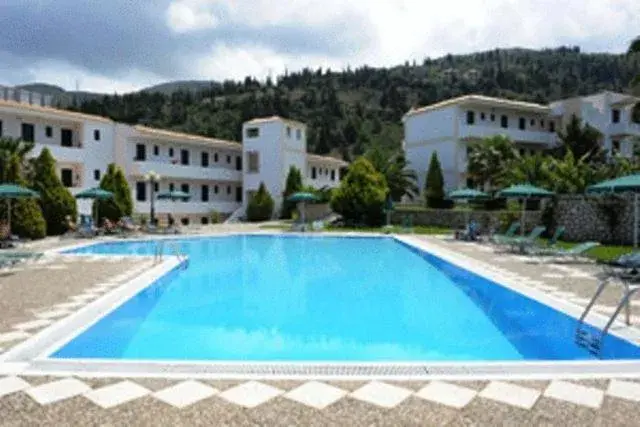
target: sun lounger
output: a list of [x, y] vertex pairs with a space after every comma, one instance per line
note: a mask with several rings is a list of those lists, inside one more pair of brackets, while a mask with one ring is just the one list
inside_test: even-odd
[[565, 230], [565, 227], [561, 226], [557, 227], [552, 237], [545, 244], [541, 244], [535, 243], [532, 246], [525, 248], [525, 252], [529, 254], [534, 255], [539, 252], [550, 251], [557, 248], [557, 244], [563, 234]]
[[600, 245], [600, 243], [596, 242], [585, 242], [567, 249], [563, 248], [558, 248], [540, 249], [534, 255], [547, 256], [552, 259], [556, 259], [560, 258], [565, 259], [569, 258], [575, 260], [585, 257], [586, 253], [590, 250]]
[[514, 237], [510, 239], [503, 239], [499, 245], [507, 247], [509, 251], [517, 251], [522, 253], [532, 246], [536, 245], [537, 239], [543, 234], [547, 227], [539, 226], [534, 228], [528, 236], [524, 236]]
[[489, 241], [493, 243], [500, 244], [506, 241], [515, 237], [516, 232], [520, 226], [520, 223], [517, 221], [511, 224], [508, 229], [504, 234], [500, 234], [496, 233], [490, 237]]

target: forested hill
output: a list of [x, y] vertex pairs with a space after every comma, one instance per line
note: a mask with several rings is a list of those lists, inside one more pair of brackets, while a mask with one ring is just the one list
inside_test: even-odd
[[240, 82], [211, 83], [208, 89], [198, 82], [198, 89], [177, 85], [181, 89], [171, 94], [144, 90], [137, 93], [86, 100], [73, 107], [84, 112], [108, 116], [120, 122], [135, 123], [240, 141], [241, 122], [259, 116], [279, 115], [305, 122], [309, 125], [309, 150], [319, 154], [333, 153], [347, 157], [360, 153], [373, 143], [399, 145], [402, 138], [401, 116], [411, 107], [433, 103], [447, 98], [473, 93], [544, 103], [553, 100], [605, 90], [626, 91], [629, 82], [640, 69], [640, 61], [637, 56], [583, 53], [577, 48], [565, 48], [538, 50], [515, 49], [490, 51], [466, 55], [451, 55], [390, 68], [364, 67], [337, 72], [330, 70], [306, 70], [281, 76], [274, 82], [268, 80], [262, 83], [250, 78]]

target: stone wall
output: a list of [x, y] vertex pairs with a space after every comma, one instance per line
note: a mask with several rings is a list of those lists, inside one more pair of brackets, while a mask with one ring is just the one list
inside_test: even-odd
[[[398, 210], [393, 213], [391, 220], [393, 224], [403, 224], [404, 218], [407, 214], [412, 217], [413, 225], [431, 226], [458, 229], [464, 228], [467, 223], [467, 219], [476, 221], [480, 226], [482, 231], [487, 231], [503, 227], [507, 227], [512, 222], [521, 218], [521, 212], [505, 211], [488, 211], [472, 210], [473, 211], [455, 210], [428, 209], [419, 211], [408, 211]], [[527, 211], [525, 218], [526, 229], [529, 230], [536, 226], [541, 224], [541, 211]]]
[[634, 211], [633, 207], [634, 195], [629, 193], [617, 195], [613, 197], [588, 196], [563, 196], [559, 197], [554, 216], [556, 223], [566, 228], [563, 239], [570, 241], [596, 241], [604, 243], [625, 244], [633, 244]]
[[[306, 206], [306, 213], [305, 217], [306, 221], [313, 221], [325, 218], [332, 212], [328, 203], [307, 203]], [[299, 210], [300, 206], [298, 206], [298, 215], [301, 215]]]

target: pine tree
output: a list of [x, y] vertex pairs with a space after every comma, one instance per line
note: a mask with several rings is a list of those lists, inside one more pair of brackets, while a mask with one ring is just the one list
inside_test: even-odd
[[283, 200], [281, 216], [282, 219], [289, 219], [295, 207], [295, 203], [289, 202], [287, 200], [288, 197], [293, 194], [302, 190], [303, 186], [303, 182], [301, 170], [294, 166], [291, 166], [288, 173], [284, 191], [283, 194]]
[[71, 217], [72, 221], [76, 221], [77, 211], [76, 201], [70, 191], [64, 187], [56, 172], [55, 165], [55, 160], [48, 149], [44, 148], [34, 162], [33, 189], [39, 193], [40, 197], [39, 201], [42, 212], [47, 225], [47, 234], [52, 235], [60, 235], [67, 231], [66, 220], [67, 216]]
[[445, 195], [444, 190], [444, 179], [440, 163], [437, 155], [437, 151], [434, 151], [431, 157], [429, 166], [426, 177], [425, 186], [425, 198], [427, 207], [434, 208], [442, 208]]

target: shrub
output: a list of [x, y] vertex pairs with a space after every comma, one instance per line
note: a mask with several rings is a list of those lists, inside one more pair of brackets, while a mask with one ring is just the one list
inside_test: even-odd
[[287, 219], [291, 218], [291, 215], [295, 208], [296, 204], [292, 202], [287, 201], [287, 198], [291, 195], [297, 192], [302, 191], [303, 185], [303, 181], [301, 171], [296, 166], [291, 166], [288, 173], [284, 191], [283, 194], [283, 200], [281, 212], [281, 219]]
[[247, 211], [246, 213], [248, 221], [265, 221], [272, 218], [274, 207], [274, 201], [263, 183], [261, 183], [259, 189], [252, 197], [247, 206]]
[[338, 188], [334, 190], [331, 202], [331, 208], [343, 217], [346, 222], [374, 226], [382, 225], [385, 217], [384, 212], [385, 201], [388, 188], [383, 175], [376, 171], [369, 161], [363, 158], [358, 158], [350, 167], [348, 172]]
[[42, 214], [39, 203], [36, 199], [23, 199], [21, 200], [14, 200], [12, 204], [12, 217], [11, 228], [12, 234], [18, 235], [22, 238], [39, 239], [46, 237], [46, 222]]
[[122, 169], [114, 164], [109, 164], [107, 171], [100, 183], [100, 188], [112, 192], [114, 195], [113, 199], [103, 200], [96, 201], [98, 212], [98, 221], [101, 223], [105, 217], [112, 221], [116, 222], [124, 216], [131, 216], [133, 208], [133, 202], [131, 196], [131, 191]]
[[74, 222], [77, 215], [77, 207], [75, 199], [69, 190], [64, 187], [56, 172], [55, 165], [55, 160], [48, 149], [44, 148], [34, 162], [33, 189], [40, 194], [39, 202], [46, 224], [46, 230], [48, 235], [60, 235], [67, 231], [66, 217], [70, 216]]
[[218, 211], [214, 210], [213, 209], [210, 213], [210, 220], [212, 224], [217, 224], [221, 222], [221, 215]]
[[444, 179], [440, 163], [436, 151], [434, 151], [431, 157], [425, 183], [425, 196], [427, 207], [434, 208], [440, 208], [444, 207], [444, 200], [445, 196], [444, 189]]

